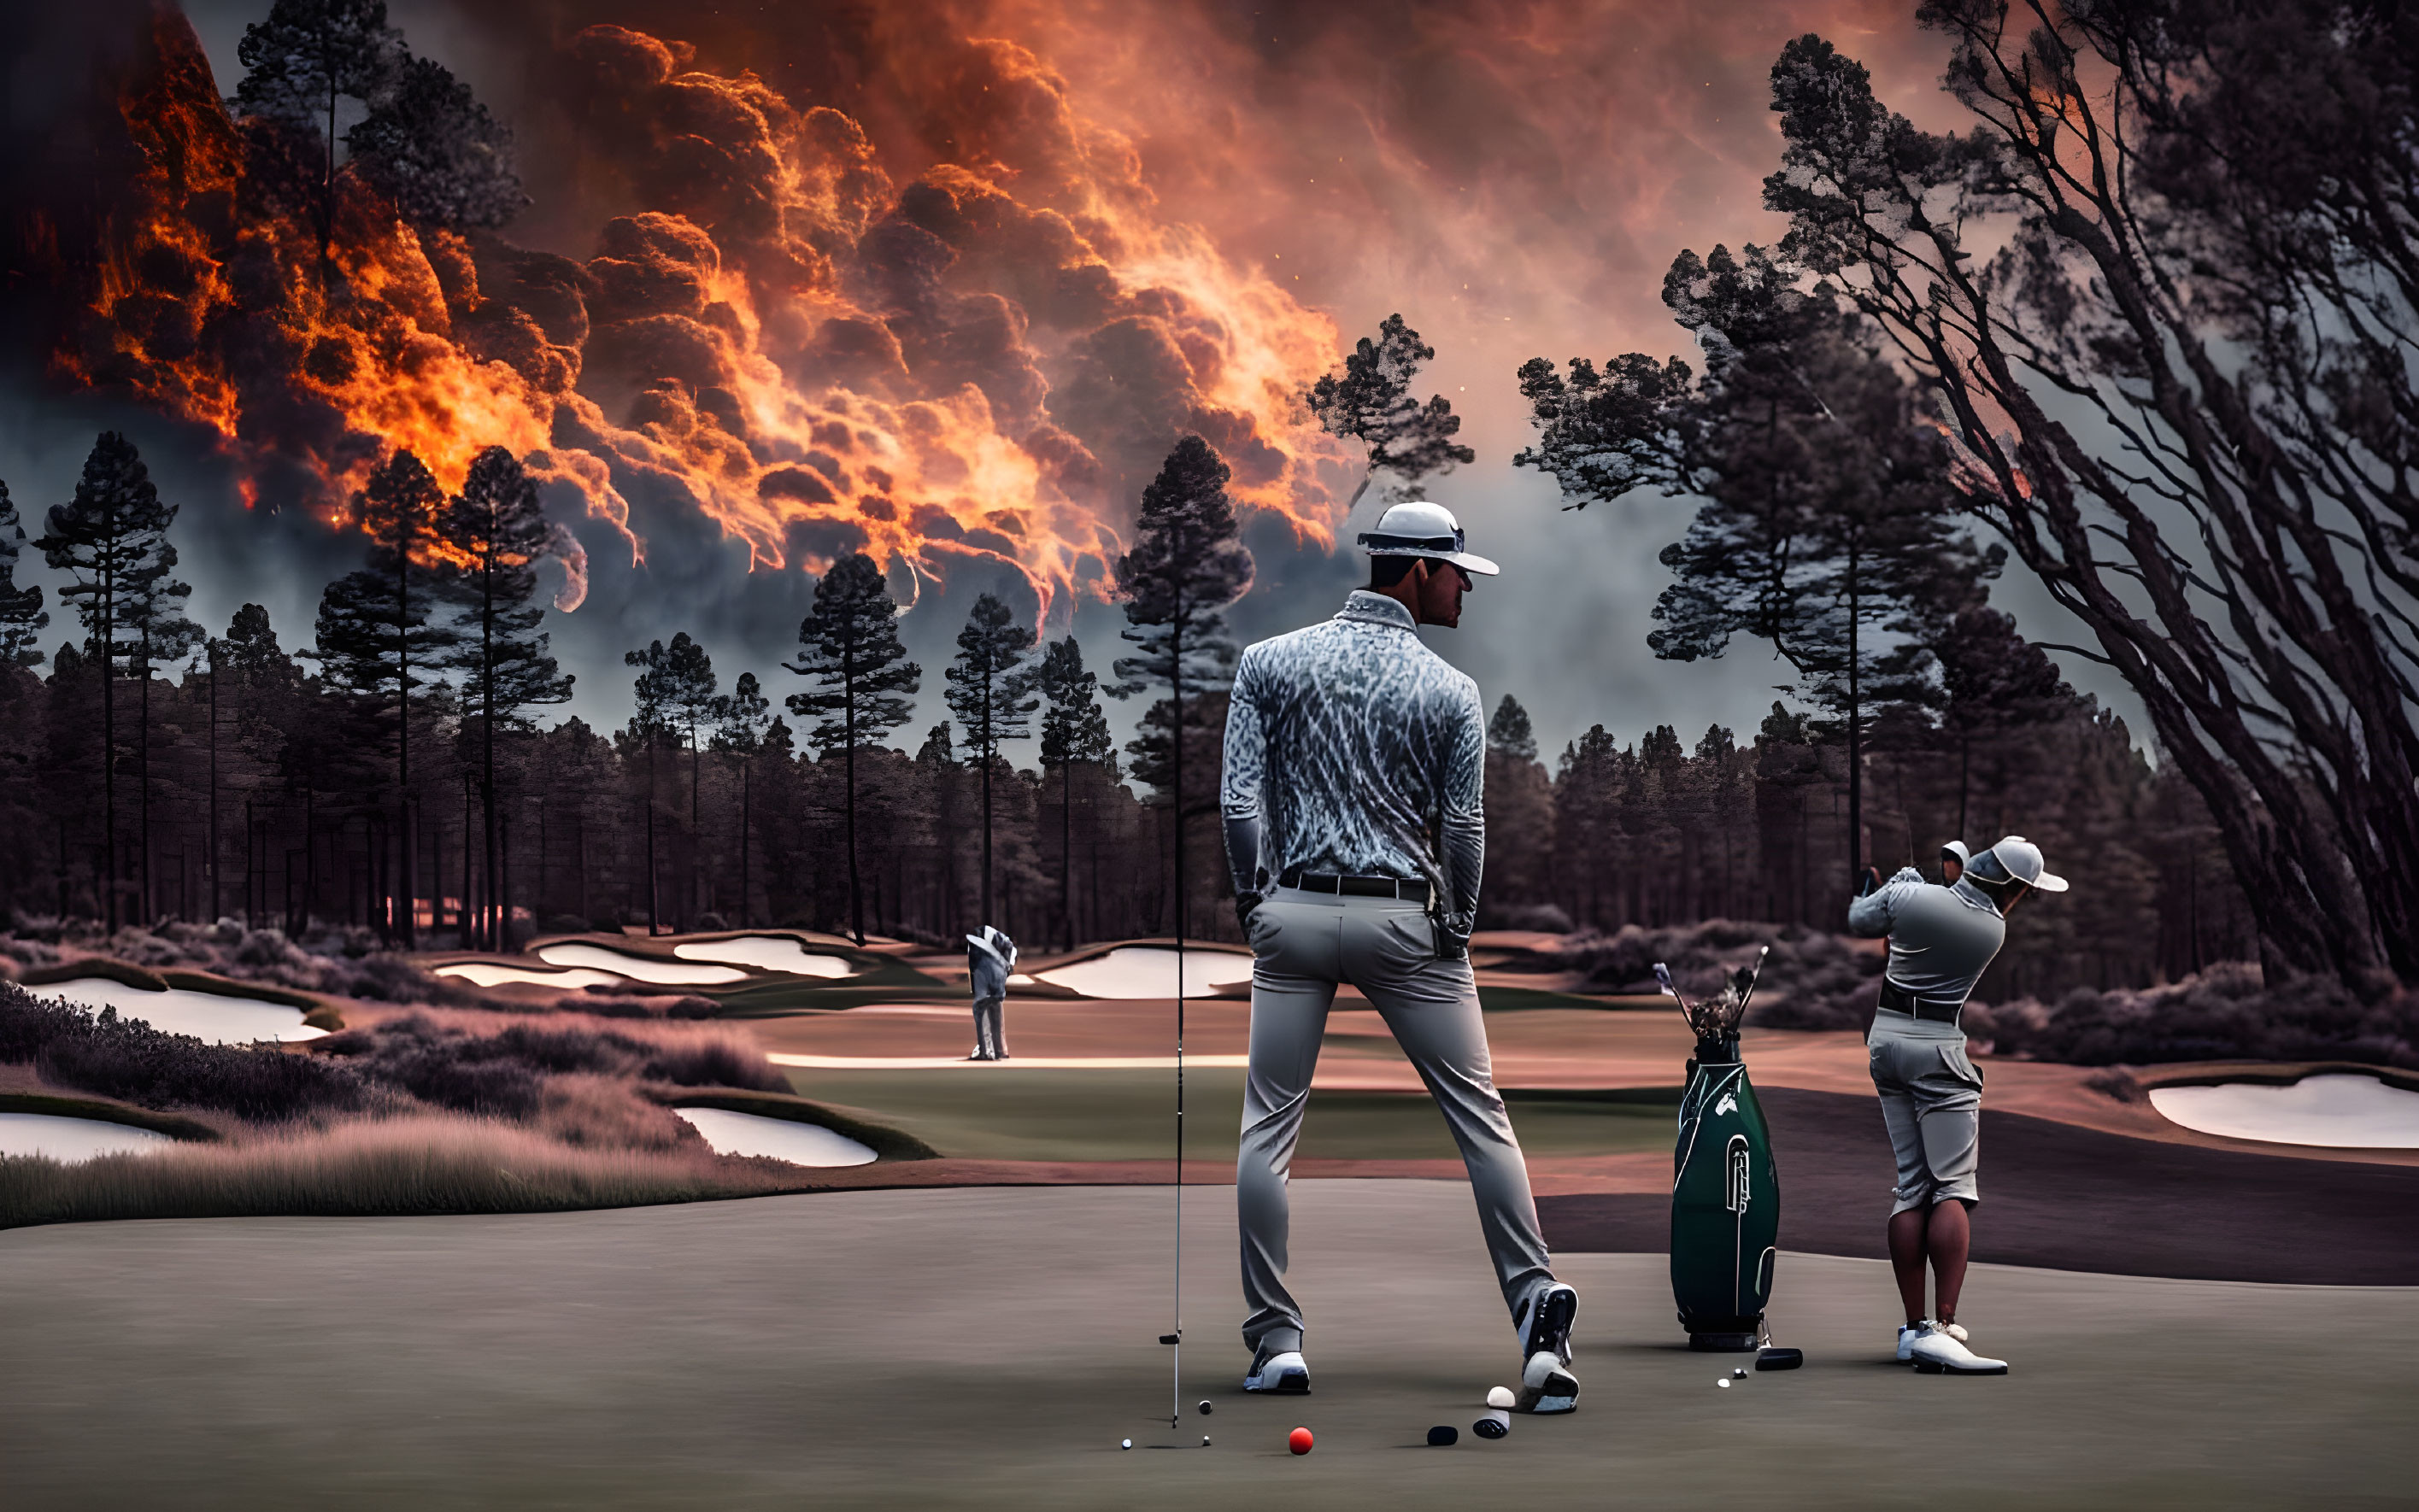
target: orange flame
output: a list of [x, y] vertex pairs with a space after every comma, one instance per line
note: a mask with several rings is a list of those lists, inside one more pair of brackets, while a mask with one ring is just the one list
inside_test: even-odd
[[[1069, 590], [1103, 591], [1139, 482], [1179, 434], [1201, 431], [1235, 466], [1235, 496], [1323, 544], [1340, 513], [1344, 453], [1310, 423], [1295, 398], [1338, 349], [1334, 325], [1257, 273], [1236, 267], [1202, 231], [1161, 213], [1124, 139], [1080, 118], [1058, 80], [1013, 42], [963, 43], [968, 89], [1011, 91], [1081, 146], [1043, 175], [986, 157], [928, 168], [902, 192], [852, 118], [827, 108], [798, 109], [756, 77], [683, 69], [686, 51], [618, 27], [591, 27], [565, 47], [568, 65], [608, 82], [636, 140], [716, 154], [728, 175], [670, 176], [655, 207], [609, 222], [586, 265], [448, 232], [416, 233], [351, 176], [341, 175], [326, 277], [309, 212], [272, 206], [249, 180], [246, 130], [227, 115], [190, 25], [167, 8], [155, 21], [151, 65], [120, 99], [144, 170], [104, 237], [83, 331], [61, 346], [54, 367], [78, 384], [116, 387], [216, 433], [250, 506], [266, 478], [300, 466], [305, 500], [331, 524], [384, 455], [408, 448], [451, 490], [482, 449], [502, 444], [644, 554], [632, 496], [696, 508], [749, 546], [751, 565], [820, 571], [850, 546], [937, 578], [954, 557], [1005, 561], [1033, 584], [1044, 614]], [[955, 250], [912, 221], [908, 194], [931, 213], [1022, 238], [1024, 265], [1002, 271], [976, 230]], [[1083, 289], [1087, 313], [1075, 319], [1016, 298], [1035, 275]], [[557, 605], [573, 608], [584, 591], [584, 558], [562, 531], [570, 580]], [[886, 246], [928, 256], [922, 273], [884, 266]]]

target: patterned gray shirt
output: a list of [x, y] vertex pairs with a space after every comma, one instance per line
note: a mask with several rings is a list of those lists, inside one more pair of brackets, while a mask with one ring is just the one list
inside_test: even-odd
[[1248, 647], [1239, 663], [1226, 725], [1222, 803], [1229, 861], [1238, 893], [1259, 893], [1285, 871], [1426, 878], [1435, 889], [1448, 930], [1466, 937], [1473, 924], [1484, 855], [1484, 718], [1477, 685], [1419, 641], [1410, 611], [1385, 595], [1356, 589], [1333, 619]]

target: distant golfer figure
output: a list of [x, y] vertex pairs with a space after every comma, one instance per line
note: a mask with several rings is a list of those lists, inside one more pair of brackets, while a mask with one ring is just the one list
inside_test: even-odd
[[[1978, 1203], [1979, 1115], [1984, 1080], [1968, 1055], [1959, 1016], [1975, 985], [2004, 941], [2006, 916], [2028, 892], [2063, 893], [2069, 883], [2046, 871], [2042, 850], [2020, 836], [2011, 836], [1964, 863], [1948, 886], [1933, 886], [1911, 865], [1883, 883], [1872, 867], [1848, 912], [1849, 926], [1859, 937], [1888, 937], [1888, 963], [1869, 1043], [1869, 1063], [1894, 1153], [1897, 1178], [1887, 1238], [1906, 1319], [1897, 1334], [1896, 1358], [1930, 1372], [2005, 1374], [2007, 1363], [1973, 1353], [1956, 1316], [1970, 1253], [1970, 1210]], [[1937, 1309], [1926, 1307], [1926, 1261], [1935, 1278]]]
[[1284, 1282], [1288, 1261], [1288, 1176], [1329, 1009], [1340, 983], [1353, 985], [1373, 1002], [1440, 1106], [1466, 1162], [1487, 1245], [1519, 1340], [1523, 1370], [1518, 1406], [1532, 1413], [1572, 1411], [1579, 1387], [1569, 1368], [1576, 1293], [1550, 1272], [1520, 1148], [1498, 1093], [1466, 942], [1474, 924], [1483, 859], [1484, 719], [1476, 684], [1425, 648], [1415, 625], [1456, 626], [1471, 573], [1496, 574], [1495, 564], [1468, 553], [1455, 516], [1433, 502], [1392, 506], [1361, 542], [1372, 556], [1371, 579], [1331, 620], [1247, 648], [1238, 666], [1226, 725], [1222, 809], [1240, 918], [1256, 957], [1237, 1193], [1250, 1391], [1307, 1391], [1302, 1313]]
[[1966, 847], [1961, 840], [1951, 840], [1944, 843], [1940, 852], [1941, 886], [1953, 887], [1960, 878], [1971, 857]]
[[1003, 1061], [1010, 1058], [1005, 1048], [1003, 1015], [1007, 981], [1013, 969], [1018, 951], [1010, 937], [987, 924], [980, 934], [966, 936], [977, 1043], [970, 1061]]

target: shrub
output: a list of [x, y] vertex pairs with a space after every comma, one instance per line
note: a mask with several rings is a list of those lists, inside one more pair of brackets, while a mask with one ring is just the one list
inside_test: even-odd
[[1726, 973], [1755, 959], [1758, 950], [1768, 948], [1747, 1021], [1752, 1027], [1831, 1030], [1861, 1028], [1870, 1021], [1886, 961], [1878, 953], [1857, 950], [1840, 937], [1759, 922], [1715, 920], [1692, 925], [1650, 929], [1631, 924], [1611, 935], [1591, 932], [1571, 938], [1558, 956], [1561, 966], [1586, 973], [1580, 990], [1641, 995], [1659, 990], [1654, 969], [1657, 961], [1668, 965], [1679, 989], [1693, 996], [1717, 991]]
[[2332, 979], [2302, 978], [2269, 987], [2255, 964], [2224, 964], [2173, 985], [2139, 990], [2075, 988], [2052, 1007], [2031, 999], [1999, 1005], [1990, 1012], [1997, 1053], [2085, 1065], [2137, 1064], [2229, 1059], [2301, 1061], [2330, 1060], [2419, 1068], [2419, 993], [2402, 989], [2373, 1003], [2362, 1003]]
[[0, 984], [0, 1061], [31, 1062], [43, 1081], [150, 1107], [185, 1107], [223, 1111], [253, 1122], [277, 1122], [322, 1112], [358, 1110], [370, 1101], [360, 1079], [340, 1063], [247, 1046], [207, 1045], [198, 1039], [162, 1032], [138, 1020], [119, 1019], [112, 1008], [99, 1013], [55, 1000], [39, 1000], [12, 984]]

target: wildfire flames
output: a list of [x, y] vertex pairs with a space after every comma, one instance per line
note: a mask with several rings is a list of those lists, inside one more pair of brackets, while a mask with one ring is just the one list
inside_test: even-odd
[[[1012, 563], [1049, 606], [1069, 591], [1098, 590], [1139, 489], [1178, 435], [1202, 433], [1234, 466], [1236, 496], [1324, 542], [1341, 508], [1346, 458], [1301, 412], [1295, 396], [1336, 354], [1336, 328], [1157, 205], [1128, 141], [1079, 115], [1060, 81], [1017, 43], [966, 38], [948, 44], [948, 87], [969, 100], [951, 156], [901, 181], [849, 115], [782, 96], [755, 75], [701, 71], [682, 45], [611, 25], [580, 30], [559, 49], [562, 87], [631, 209], [604, 222], [585, 260], [526, 250], [489, 235], [415, 234], [363, 185], [341, 176], [328, 270], [313, 216], [266, 191], [186, 19], [164, 8], [119, 107], [142, 168], [87, 257], [81, 320], [62, 342], [54, 367], [75, 383], [119, 389], [216, 432], [252, 497], [274, 488], [341, 522], [352, 492], [393, 448], [410, 449], [452, 489], [481, 449], [501, 443], [644, 553], [632, 498], [695, 508], [748, 546], [753, 565], [817, 571], [852, 547], [935, 576], [964, 557]], [[563, 609], [584, 595], [584, 560], [565, 531]]]

